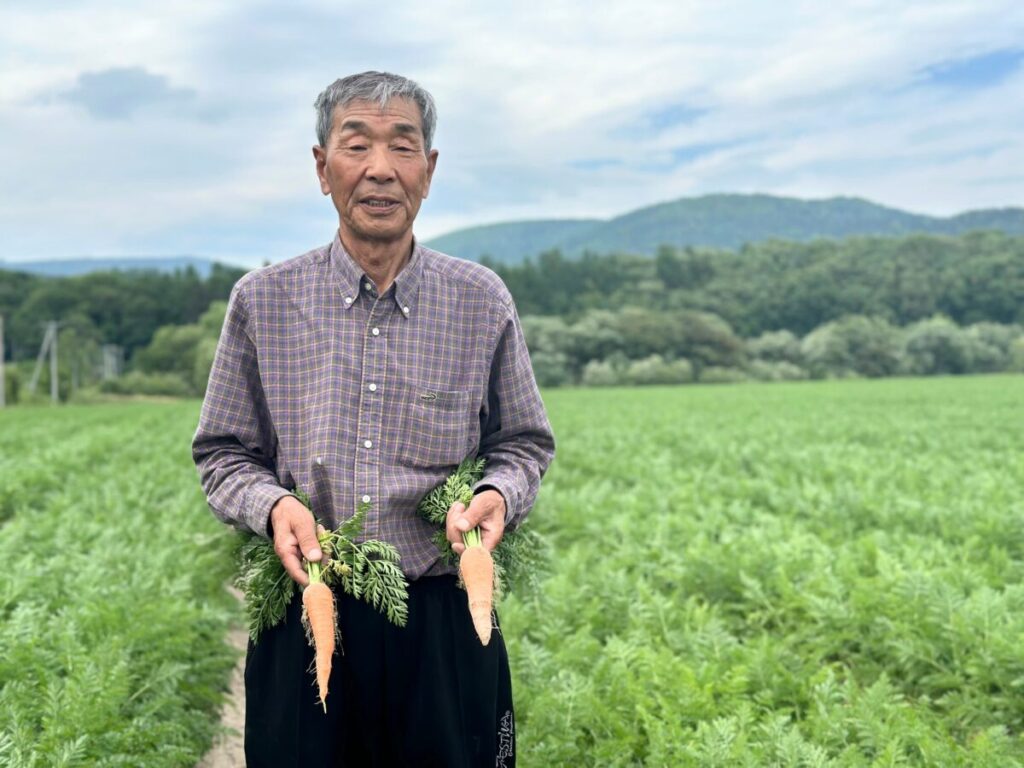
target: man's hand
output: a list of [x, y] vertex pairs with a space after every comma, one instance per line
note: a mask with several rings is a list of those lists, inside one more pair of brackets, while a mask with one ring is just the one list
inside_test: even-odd
[[304, 587], [309, 584], [309, 578], [302, 566], [302, 557], [313, 562], [321, 561], [322, 556], [317, 537], [317, 528], [312, 512], [293, 496], [283, 496], [274, 506], [271, 511], [271, 522], [275, 551], [287, 572], [293, 580]]
[[487, 489], [474, 496], [468, 508], [460, 502], [455, 502], [450, 508], [447, 515], [446, 534], [456, 554], [461, 555], [465, 548], [461, 534], [479, 526], [483, 545], [489, 552], [494, 550], [502, 538], [505, 526], [505, 518], [506, 508], [504, 499], [501, 493], [492, 489]]

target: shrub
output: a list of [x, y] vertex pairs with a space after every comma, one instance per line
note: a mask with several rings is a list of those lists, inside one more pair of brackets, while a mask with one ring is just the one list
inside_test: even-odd
[[206, 337], [201, 339], [195, 353], [195, 361], [192, 376], [192, 385], [195, 392], [200, 395], [205, 395], [206, 388], [208, 383], [218, 341], [217, 337]]
[[815, 378], [831, 377], [838, 378], [847, 378], [859, 375], [877, 377], [892, 375], [899, 370], [901, 357], [898, 331], [884, 319], [857, 315], [851, 315], [826, 324], [814, 330], [804, 338], [801, 347], [808, 371]]
[[8, 363], [4, 368], [4, 380], [3, 385], [5, 388], [5, 403], [11, 405], [19, 402], [19, 396], [22, 388], [21, 375], [16, 367]]
[[584, 366], [581, 379], [581, 383], [585, 386], [613, 386], [620, 383], [620, 376], [619, 372], [613, 365], [611, 361], [605, 360], [591, 360]]
[[1010, 351], [1014, 341], [1022, 336], [1022, 330], [1020, 326], [984, 322], [971, 325], [964, 330], [968, 345], [969, 357], [969, 368], [971, 372], [993, 372], [1007, 370], [1010, 363]]
[[102, 382], [100, 386], [100, 392], [124, 395], [135, 395], [189, 397], [194, 394], [188, 382], [181, 375], [174, 373], [155, 373], [149, 374], [135, 371], [118, 378]]
[[1019, 372], [1024, 372], [1024, 337], [1015, 340], [1011, 345], [1009, 352], [1009, 356], [1008, 367], [1010, 371]]
[[951, 374], [961, 374], [970, 371], [971, 353], [971, 343], [965, 332], [948, 318], [937, 316], [930, 319], [921, 321], [910, 326], [904, 331], [902, 371], [908, 373], [918, 375]]
[[196, 350], [203, 335], [203, 329], [197, 324], [176, 326], [170, 325], [159, 328], [150, 344], [137, 352], [133, 361], [140, 370], [147, 373], [159, 373], [192, 371], [194, 369]]
[[790, 331], [784, 330], [771, 332], [767, 332], [756, 338], [748, 340], [746, 344], [747, 351], [750, 356], [768, 362], [786, 362], [799, 366], [803, 361], [800, 339]]
[[701, 383], [735, 383], [747, 380], [747, 376], [740, 369], [712, 366], [702, 369], [699, 379]]
[[660, 355], [652, 355], [644, 359], [631, 362], [629, 366], [624, 373], [624, 383], [635, 385], [679, 384], [693, 382], [693, 368], [688, 360], [682, 359], [667, 361]]
[[763, 381], [783, 381], [804, 380], [810, 377], [808, 372], [799, 366], [787, 361], [770, 362], [765, 360], [753, 360], [748, 367], [748, 373], [756, 379]]
[[570, 371], [568, 358], [564, 353], [550, 350], [538, 350], [530, 354], [533, 369], [538, 385], [542, 387], [553, 387], [565, 385], [571, 382], [572, 376]]

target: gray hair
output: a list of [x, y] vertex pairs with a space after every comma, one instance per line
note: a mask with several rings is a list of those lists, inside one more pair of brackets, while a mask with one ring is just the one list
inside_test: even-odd
[[326, 146], [332, 125], [334, 111], [337, 106], [344, 107], [354, 101], [376, 102], [382, 110], [395, 98], [407, 98], [419, 107], [426, 153], [431, 150], [436, 123], [436, 108], [432, 95], [413, 81], [391, 73], [368, 71], [336, 80], [319, 94], [314, 104], [317, 111], [316, 133], [321, 148]]

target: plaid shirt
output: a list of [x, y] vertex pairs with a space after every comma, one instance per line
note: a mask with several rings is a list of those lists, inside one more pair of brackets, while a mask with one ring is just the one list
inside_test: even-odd
[[333, 244], [244, 276], [233, 289], [192, 448], [204, 491], [215, 516], [234, 526], [267, 537], [270, 509], [296, 486], [309, 494], [316, 516], [332, 528], [354, 513], [360, 501], [371, 504], [364, 536], [390, 542], [400, 551], [402, 568], [410, 579], [447, 572], [431, 539], [434, 529], [417, 515], [418, 501], [470, 454], [486, 457], [485, 477], [474, 490], [489, 486], [500, 491], [506, 502], [506, 525], [515, 526], [528, 514], [554, 452], [554, 441], [534, 377], [520, 324], [510, 293], [497, 275], [479, 264], [456, 259], [415, 244], [410, 260], [383, 296], [345, 250], [336, 234]]

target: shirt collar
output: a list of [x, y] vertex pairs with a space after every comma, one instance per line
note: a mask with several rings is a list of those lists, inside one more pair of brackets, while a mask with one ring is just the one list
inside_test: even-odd
[[[337, 231], [329, 251], [330, 262], [338, 278], [345, 309], [351, 308], [363, 287], [365, 272], [346, 251], [340, 240], [340, 235]], [[415, 310], [415, 301], [423, 270], [424, 250], [413, 237], [413, 249], [410, 259], [395, 279], [392, 294], [401, 314], [405, 317], [410, 317]]]

